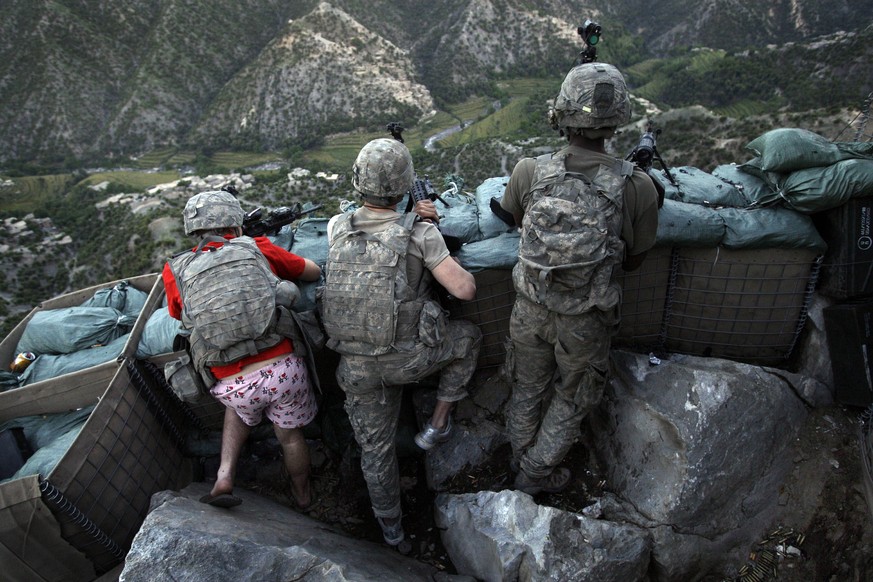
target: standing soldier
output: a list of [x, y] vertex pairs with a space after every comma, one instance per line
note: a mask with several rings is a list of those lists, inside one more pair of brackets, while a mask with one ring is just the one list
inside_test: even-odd
[[472, 300], [476, 290], [474, 278], [451, 256], [435, 224], [439, 220], [433, 202], [426, 200], [417, 203], [412, 213], [399, 214], [396, 207], [413, 185], [414, 171], [410, 153], [399, 140], [375, 139], [361, 149], [353, 166], [352, 184], [363, 200], [363, 206], [352, 214], [343, 214], [333, 218], [328, 228], [329, 252], [322, 303], [324, 327], [329, 338], [328, 346], [342, 355], [335, 377], [346, 396], [345, 406], [362, 453], [361, 463], [373, 510], [387, 543], [409, 552], [402, 527], [399, 473], [395, 444], [403, 386], [440, 371], [436, 405], [431, 418], [414, 438], [417, 445], [426, 451], [448, 439], [452, 431], [451, 407], [467, 395], [466, 387], [475, 370], [482, 333], [472, 322], [451, 320], [433, 296], [434, 279], [457, 299]]
[[[581, 431], [581, 421], [600, 401], [607, 379], [610, 342], [619, 325], [621, 290], [615, 276], [621, 266], [627, 271], [638, 267], [655, 241], [658, 217], [657, 192], [651, 178], [628, 162], [606, 154], [604, 143], [620, 125], [629, 123], [631, 112], [624, 76], [612, 65], [594, 62], [577, 66], [568, 73], [549, 113], [551, 126], [569, 139], [568, 146], [553, 154], [523, 159], [515, 166], [500, 205], [521, 225], [519, 257], [512, 276], [517, 296], [509, 325], [512, 347], [506, 361], [512, 374], [513, 389], [508, 411], [508, 427], [513, 453], [511, 468], [516, 471], [515, 488], [533, 495], [562, 491], [572, 479], [569, 469], [558, 466]], [[550, 389], [554, 392], [546, 410], [542, 411]]]
[[285, 469], [289, 477], [292, 497], [299, 510], [311, 508], [313, 497], [310, 481], [310, 454], [301, 429], [315, 417], [317, 409], [305, 360], [295, 353], [295, 346], [287, 336], [294, 324], [288, 311], [299, 295], [299, 289], [290, 280], [316, 281], [320, 278], [321, 270], [313, 261], [297, 256], [273, 244], [267, 237], [241, 237], [245, 214], [234, 196], [224, 191], [209, 191], [190, 197], [183, 211], [185, 234], [197, 237], [200, 243], [191, 251], [176, 256], [167, 263], [162, 273], [170, 316], [181, 320], [183, 329], [189, 333], [189, 354], [196, 370], [214, 397], [225, 406], [220, 462], [217, 478], [212, 491], [200, 500], [219, 507], [233, 507], [242, 501], [232, 494], [239, 455], [252, 427], [260, 423], [265, 415], [273, 424], [275, 433], [282, 447]]

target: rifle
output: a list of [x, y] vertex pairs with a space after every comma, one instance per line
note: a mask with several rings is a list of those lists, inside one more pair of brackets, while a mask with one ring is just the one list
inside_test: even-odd
[[[299, 202], [290, 207], [280, 207], [270, 211], [264, 217], [264, 210], [259, 207], [245, 214], [242, 229], [245, 236], [253, 237], [260, 236], [276, 236], [283, 227], [316, 210], [322, 208], [321, 204], [315, 205], [304, 210]], [[239, 194], [238, 190], [232, 185], [226, 185], [220, 189], [238, 198]]]
[[[427, 175], [422, 178], [416, 173], [413, 185], [410, 191], [410, 195], [405, 212], [410, 212], [415, 203], [425, 200], [429, 200], [433, 202], [439, 201], [446, 206], [450, 206], [441, 195], [437, 193]], [[455, 236], [443, 233], [438, 224], [437, 225], [450, 252], [455, 252], [461, 248], [461, 243], [459, 238]], [[387, 123], [386, 129], [397, 140], [404, 144], [402, 133], [404, 129], [400, 123], [396, 122]], [[443, 193], [444, 194], [452, 192], [457, 193], [458, 188], [456, 184], [452, 182], [452, 188]]]
[[282, 227], [293, 222], [306, 215], [322, 207], [320, 203], [304, 210], [299, 202], [290, 207], [281, 207], [270, 211], [264, 216], [263, 209], [259, 207], [245, 214], [243, 226], [243, 234], [250, 237], [263, 236], [269, 235], [274, 236], [278, 234]]
[[[668, 167], [659, 153], [657, 149], [657, 137], [661, 134], [661, 129], [654, 129], [652, 125], [648, 124], [638, 143], [627, 156], [626, 160], [633, 162], [651, 177], [651, 173], [655, 159], [659, 162], [670, 182], [674, 186], [678, 186]], [[659, 201], [658, 208], [662, 207], [665, 195], [663, 187], [657, 179], [652, 178], [659, 195]]]

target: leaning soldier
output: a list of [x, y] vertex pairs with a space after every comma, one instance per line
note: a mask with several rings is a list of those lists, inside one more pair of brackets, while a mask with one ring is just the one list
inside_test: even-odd
[[467, 395], [466, 388], [475, 370], [482, 332], [469, 321], [449, 320], [434, 296], [434, 282], [441, 284], [450, 295], [462, 300], [473, 300], [476, 291], [475, 280], [449, 252], [435, 222], [439, 221], [434, 204], [429, 199], [417, 203], [413, 212], [401, 214], [395, 208], [413, 185], [414, 171], [410, 153], [399, 140], [376, 139], [363, 146], [353, 165], [352, 183], [364, 203], [356, 212], [334, 217], [328, 227], [329, 251], [322, 302], [323, 322], [329, 339], [327, 345], [342, 356], [335, 376], [346, 397], [345, 407], [362, 452], [361, 465], [375, 516], [382, 530], [385, 542], [403, 552], [410, 550], [402, 529], [399, 472], [395, 443], [403, 386], [440, 371], [436, 405], [429, 420], [413, 440], [425, 451], [449, 439], [452, 431], [452, 407]]
[[316, 416], [317, 406], [305, 360], [296, 353], [288, 332], [292, 324], [288, 310], [299, 295], [294, 280], [317, 281], [322, 272], [317, 264], [275, 245], [267, 238], [241, 236], [245, 214], [236, 198], [226, 191], [210, 191], [195, 195], [188, 200], [183, 213], [185, 233], [199, 240], [197, 248], [174, 257], [166, 264], [162, 273], [170, 316], [182, 320], [182, 329], [190, 333], [188, 350], [195, 367], [212, 395], [225, 406], [219, 470], [213, 488], [200, 501], [219, 507], [233, 507], [242, 501], [232, 493], [240, 453], [251, 430], [265, 418], [270, 420], [283, 451], [284, 468], [289, 478], [291, 496], [298, 510], [309, 510], [314, 501], [310, 480], [310, 454], [302, 429]]
[[630, 120], [631, 108], [623, 75], [612, 65], [595, 62], [576, 66], [567, 75], [549, 113], [552, 127], [568, 138], [568, 145], [554, 154], [519, 160], [512, 173], [500, 205], [522, 226], [518, 261], [512, 272], [516, 298], [510, 321], [511, 349], [506, 361], [514, 385], [506, 416], [513, 454], [511, 469], [516, 472], [514, 488], [531, 494], [560, 492], [571, 482], [571, 471], [559, 465], [580, 433], [582, 419], [600, 402], [607, 379], [610, 344], [620, 320], [621, 289], [616, 277], [621, 267], [628, 271], [639, 267], [647, 251], [654, 245], [658, 220], [657, 192], [651, 178], [630, 163], [606, 153], [604, 141]]

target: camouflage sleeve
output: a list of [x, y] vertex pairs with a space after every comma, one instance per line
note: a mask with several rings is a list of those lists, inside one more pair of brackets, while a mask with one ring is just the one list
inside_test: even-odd
[[523, 215], [533, 177], [536, 161], [532, 158], [524, 158], [518, 162], [513, 170], [501, 201], [501, 207], [514, 215]]

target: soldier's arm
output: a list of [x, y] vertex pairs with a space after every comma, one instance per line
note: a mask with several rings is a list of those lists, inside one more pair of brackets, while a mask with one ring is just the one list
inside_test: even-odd
[[435, 267], [431, 271], [435, 279], [445, 288], [448, 293], [457, 298], [463, 300], [471, 300], [475, 298], [476, 292], [476, 286], [474, 277], [460, 265], [454, 257], [447, 257]]

